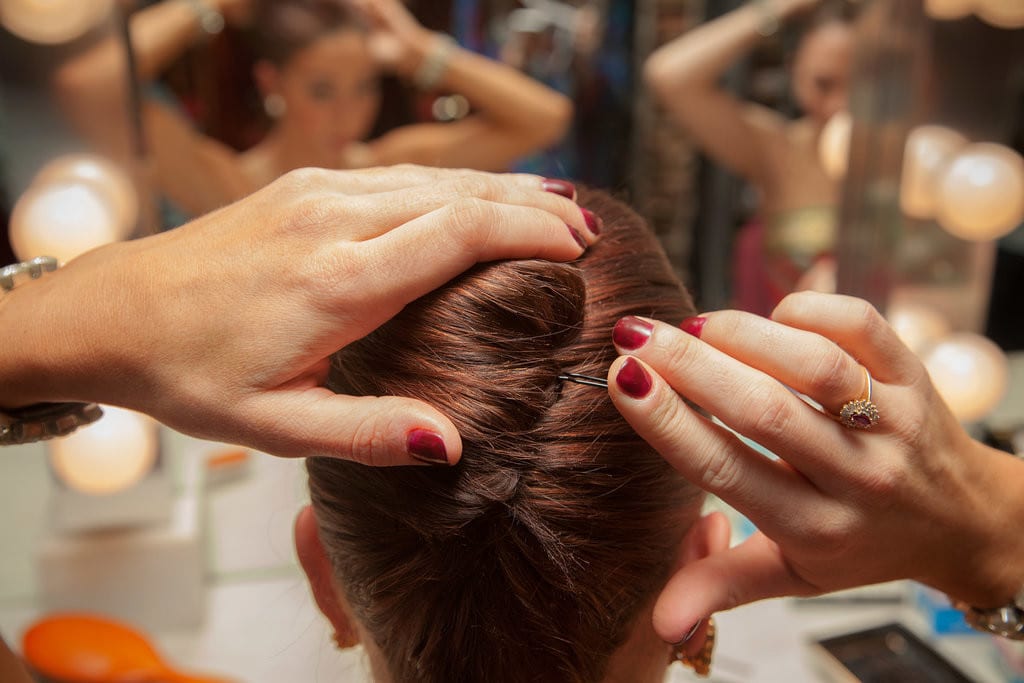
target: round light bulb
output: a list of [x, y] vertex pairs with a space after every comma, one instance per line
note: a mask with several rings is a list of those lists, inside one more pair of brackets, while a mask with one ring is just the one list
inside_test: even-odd
[[956, 333], [935, 344], [925, 356], [923, 361], [936, 388], [955, 416], [963, 422], [972, 422], [983, 418], [997, 406], [1007, 390], [1009, 369], [1005, 355], [996, 344], [984, 337], [969, 333]]
[[1001, 145], [989, 143], [978, 143], [966, 146], [955, 156], [942, 173], [938, 183], [937, 220], [949, 232], [963, 239], [981, 241], [995, 239], [1011, 231], [1024, 220], [1024, 160], [1012, 150]]
[[848, 111], [840, 111], [833, 115], [825, 125], [820, 135], [818, 152], [820, 161], [827, 174], [834, 179], [840, 179], [845, 176], [848, 164], [851, 131], [852, 131], [852, 118]]
[[68, 436], [50, 441], [50, 461], [56, 475], [70, 487], [80, 492], [93, 495], [107, 495], [126, 489], [140, 481], [152, 468], [157, 456], [158, 444], [156, 423], [144, 415], [123, 409], [105, 406], [103, 418]]
[[0, 0], [0, 23], [12, 33], [29, 42], [45, 44], [54, 44], [65, 43], [81, 36], [99, 24], [104, 17], [108, 16], [113, 5], [113, 0]]
[[112, 209], [119, 240], [127, 238], [135, 226], [139, 213], [139, 203], [136, 191], [130, 179], [113, 163], [99, 156], [84, 154], [75, 154], [60, 157], [47, 164], [36, 176], [34, 183], [51, 184], [66, 181], [76, 181], [92, 185], [104, 198]]
[[51, 184], [38, 183], [30, 187], [16, 202], [10, 220], [10, 239], [13, 250], [20, 260], [27, 260], [39, 256], [53, 256], [63, 263], [95, 247], [114, 241], [118, 238], [113, 208], [91, 184], [75, 181], [64, 181]]
[[968, 16], [974, 9], [975, 4], [973, 0], [925, 0], [924, 7], [926, 14], [931, 17], [938, 20], [953, 20], [962, 18]]
[[980, 18], [991, 25], [999, 28], [1012, 29], [1024, 28], [1024, 2], [1020, 0], [975, 0], [977, 4], [977, 13]]
[[901, 208], [906, 215], [916, 218], [926, 219], [934, 217], [936, 209], [938, 177], [945, 164], [962, 148], [969, 142], [963, 135], [951, 129], [940, 126], [930, 125], [916, 128], [908, 136], [905, 148], [903, 167], [901, 177], [900, 198]]
[[886, 316], [889, 322], [901, 340], [911, 351], [920, 356], [951, 333], [951, 324], [946, 318], [933, 309], [920, 305], [908, 304], [896, 304], [890, 307]]

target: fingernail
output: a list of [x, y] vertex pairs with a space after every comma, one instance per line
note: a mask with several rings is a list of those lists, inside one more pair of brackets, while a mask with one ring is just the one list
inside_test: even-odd
[[585, 249], [588, 245], [580, 233], [580, 232], [570, 225], [566, 224], [569, 231], [573, 238], [577, 243], [581, 247]]
[[620, 389], [630, 396], [637, 399], [645, 397], [650, 391], [652, 387], [652, 381], [650, 376], [636, 358], [628, 357], [616, 376], [616, 382]]
[[696, 622], [693, 625], [683, 637], [678, 641], [672, 644], [675, 648], [683, 645], [690, 641], [694, 636], [704, 620], [701, 619]]
[[407, 449], [410, 456], [414, 459], [430, 464], [448, 464], [446, 448], [442, 437], [437, 433], [423, 429], [413, 429], [407, 435]]
[[576, 199], [576, 189], [573, 184], [565, 180], [545, 178], [542, 182], [542, 186], [543, 190], [557, 194], [572, 200]]
[[708, 318], [701, 316], [693, 316], [685, 319], [680, 323], [679, 327], [684, 331], [695, 337], [700, 338], [704, 326]]
[[600, 235], [603, 227], [603, 222], [601, 218], [588, 209], [581, 207], [581, 212], [582, 214], [588, 229], [595, 235]]
[[613, 340], [616, 345], [626, 350], [635, 350], [647, 343], [653, 330], [653, 324], [634, 316], [626, 316], [617, 321], [613, 329]]

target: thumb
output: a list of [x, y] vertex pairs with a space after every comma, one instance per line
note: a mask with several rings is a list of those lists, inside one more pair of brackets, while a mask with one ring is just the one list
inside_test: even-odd
[[794, 574], [775, 543], [759, 532], [738, 546], [685, 565], [671, 578], [657, 600], [653, 615], [654, 629], [665, 642], [676, 643], [682, 640], [695, 624], [715, 613], [767, 598], [788, 595], [805, 595], [817, 592], [812, 586]]
[[269, 453], [289, 457], [327, 456], [349, 460], [372, 466], [421, 465], [452, 465], [460, 460], [462, 444], [455, 426], [437, 410], [424, 402], [415, 399], [399, 397], [348, 396], [320, 388], [299, 390], [286, 390], [262, 394], [249, 405], [247, 434], [257, 434], [250, 445]]

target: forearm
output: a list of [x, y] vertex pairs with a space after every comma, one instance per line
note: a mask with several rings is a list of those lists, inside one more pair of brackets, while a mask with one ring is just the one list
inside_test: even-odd
[[[199, 14], [188, 0], [166, 0], [133, 14], [130, 20], [131, 42], [136, 61], [137, 78], [145, 82], [155, 78], [203, 35]], [[209, 7], [219, 11], [219, 4], [212, 0]]]
[[[457, 47], [452, 48], [438, 85], [440, 89], [461, 94], [466, 97], [476, 114], [513, 135], [529, 139], [534, 146], [542, 146], [555, 141], [563, 135], [571, 120], [572, 106], [567, 97], [506, 65]], [[436, 47], [440, 37], [425, 31], [414, 43], [409, 58], [400, 68], [408, 76], [414, 74]]]
[[715, 87], [722, 74], [749, 52], [762, 40], [766, 22], [775, 17], [780, 21], [787, 19], [807, 4], [805, 0], [759, 0], [744, 5], [724, 15], [687, 32], [653, 52], [645, 64], [645, 77], [649, 85], [664, 97], [685, 88], [704, 87]]

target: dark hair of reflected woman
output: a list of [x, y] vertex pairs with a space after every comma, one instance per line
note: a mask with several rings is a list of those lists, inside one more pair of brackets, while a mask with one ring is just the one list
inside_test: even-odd
[[681, 538], [697, 515], [702, 496], [636, 435], [613, 406], [605, 390], [557, 380], [564, 371], [603, 377], [617, 354], [610, 340], [613, 324], [631, 313], [678, 323], [695, 309], [653, 234], [631, 209], [603, 194], [583, 191], [579, 201], [604, 219], [603, 239], [574, 264], [514, 260], [479, 266], [442, 289], [410, 305], [391, 322], [336, 355], [329, 384], [334, 391], [363, 395], [399, 395], [425, 399], [450, 416], [463, 437], [462, 461], [452, 467], [375, 468], [329, 458], [308, 460], [310, 491], [322, 541], [346, 600], [385, 658], [393, 683], [473, 681], [600, 682], [612, 655], [668, 578]]
[[250, 34], [250, 41], [256, 56], [279, 66], [285, 65], [291, 57], [320, 38], [342, 29], [365, 31], [365, 26], [354, 11], [345, 5], [344, 0], [255, 0], [253, 18]]

